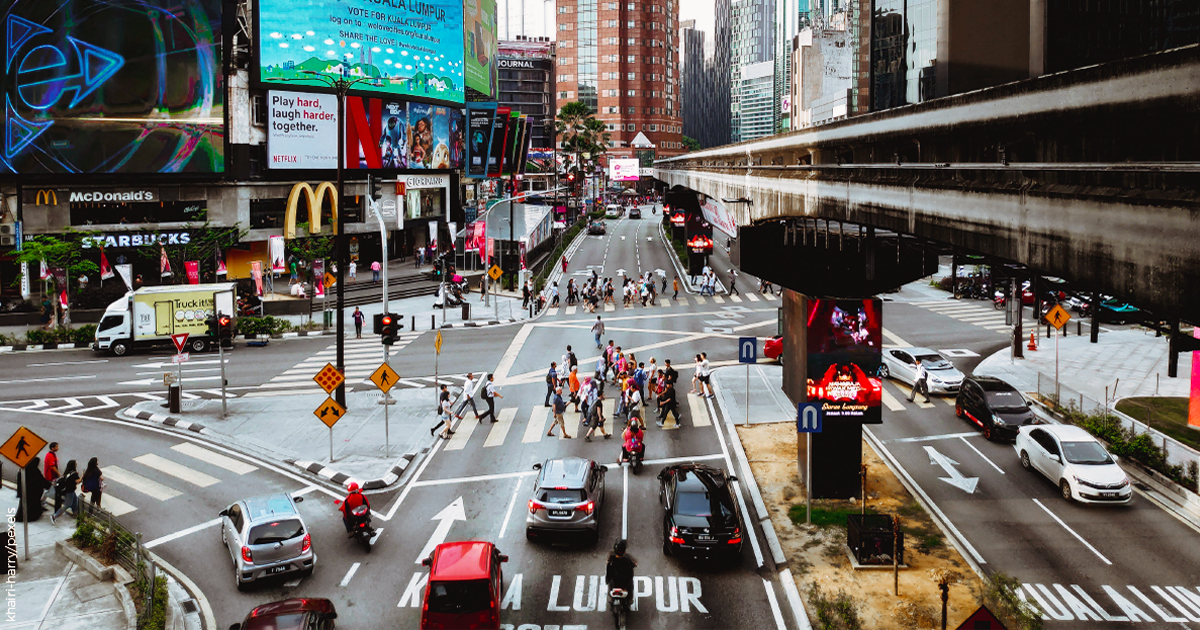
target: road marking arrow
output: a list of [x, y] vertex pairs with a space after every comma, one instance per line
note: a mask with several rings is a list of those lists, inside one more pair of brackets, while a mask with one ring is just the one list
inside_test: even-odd
[[616, 271], [616, 273], [620, 276], [625, 276], [627, 272], [626, 271], [625, 269], [621, 268]]
[[[148, 368], [149, 369], [157, 369], [169, 366], [174, 368], [175, 364], [170, 362], [157, 362], [153, 363], [138, 364], [133, 366], [136, 369]], [[189, 366], [204, 365], [216, 365], [220, 363], [220, 359], [211, 359], [213, 360], [193, 361], [188, 361]], [[225, 359], [225, 363], [229, 364], [229, 359]]]
[[954, 467], [960, 464], [940, 453], [934, 448], [930, 446], [923, 446], [930, 459], [930, 464], [940, 466], [946, 473], [949, 477], [940, 477], [941, 480], [966, 492], [973, 495], [978, 482], [978, 477], [966, 477]]
[[461, 495], [440, 512], [430, 519], [440, 521], [430, 538], [416, 559], [415, 564], [421, 564], [422, 560], [430, 556], [435, 548], [446, 539], [454, 521], [459, 520], [466, 521], [463, 499]]

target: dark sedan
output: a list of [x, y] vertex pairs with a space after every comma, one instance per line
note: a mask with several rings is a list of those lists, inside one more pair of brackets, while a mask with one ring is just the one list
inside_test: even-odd
[[1020, 426], [1038, 423], [1021, 393], [1006, 382], [994, 377], [970, 376], [964, 380], [957, 396], [955, 406], [956, 415], [960, 418], [969, 420], [982, 428], [984, 437], [989, 440], [1000, 440], [1011, 441], [1015, 440]]
[[333, 603], [329, 599], [307, 598], [297, 598], [261, 605], [250, 612], [242, 623], [232, 625], [229, 630], [332, 630], [337, 616]]
[[664, 468], [659, 474], [660, 486], [660, 501], [663, 507], [663, 550], [666, 555], [698, 559], [723, 559], [735, 562], [741, 559], [742, 533], [742, 520], [731, 482], [737, 479], [722, 469], [700, 464], [680, 464]]
[[628, 216], [629, 219], [641, 219], [641, 211], [639, 207], [635, 206], [629, 209]]
[[606, 224], [602, 221], [594, 221], [589, 224], [588, 229], [588, 234], [593, 235], [602, 235], [606, 234]]

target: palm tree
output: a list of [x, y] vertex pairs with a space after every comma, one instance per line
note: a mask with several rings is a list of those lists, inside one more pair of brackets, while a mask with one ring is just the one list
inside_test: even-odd
[[575, 156], [574, 165], [578, 168], [579, 158], [579, 153], [587, 150], [586, 143], [582, 142], [584, 135], [588, 129], [589, 121], [595, 121], [594, 114], [589, 106], [579, 101], [575, 101], [565, 104], [559, 111], [556, 121], [556, 134], [562, 138], [562, 146], [564, 150]]

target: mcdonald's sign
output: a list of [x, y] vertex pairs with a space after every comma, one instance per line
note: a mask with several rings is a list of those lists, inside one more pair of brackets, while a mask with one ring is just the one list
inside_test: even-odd
[[301, 182], [294, 185], [290, 191], [285, 210], [285, 238], [289, 240], [295, 238], [297, 204], [302, 194], [306, 201], [308, 208], [308, 221], [310, 234], [319, 234], [321, 230], [321, 208], [325, 195], [329, 194], [331, 198], [333, 233], [337, 235], [338, 209], [338, 194], [335, 186], [329, 182], [322, 182], [318, 184], [315, 191], [307, 182]]
[[57, 206], [58, 204], [57, 194], [54, 190], [42, 189], [36, 192], [35, 205], [52, 205]]

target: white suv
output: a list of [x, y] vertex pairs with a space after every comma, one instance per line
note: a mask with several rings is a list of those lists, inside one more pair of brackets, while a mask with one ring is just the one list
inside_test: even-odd
[[1105, 503], [1128, 504], [1132, 498], [1132, 488], [1128, 477], [1099, 441], [1079, 427], [1068, 425], [1027, 425], [1020, 427], [1014, 446], [1025, 469], [1038, 471], [1057, 484], [1064, 499], [1088, 503]]

